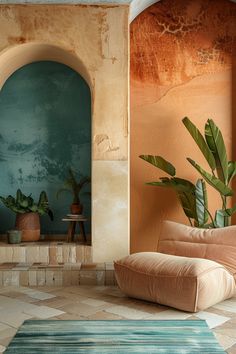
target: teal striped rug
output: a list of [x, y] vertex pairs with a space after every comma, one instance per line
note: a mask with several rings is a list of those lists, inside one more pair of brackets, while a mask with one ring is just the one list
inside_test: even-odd
[[218, 344], [213, 334], [208, 327], [205, 321], [201, 320], [163, 320], [157, 321], [145, 320], [133, 321], [135, 320], [112, 321], [78, 321], [44, 320], [27, 320], [20, 328], [13, 339], [5, 353], [9, 354], [60, 353], [66, 354], [71, 353], [90, 354], [114, 354], [143, 353], [147, 354], [158, 353], [175, 354], [180, 353], [182, 354], [225, 353], [223, 349]]

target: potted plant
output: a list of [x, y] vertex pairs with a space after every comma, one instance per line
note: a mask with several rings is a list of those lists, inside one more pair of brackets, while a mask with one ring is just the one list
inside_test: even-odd
[[[233, 191], [230, 186], [232, 180], [236, 174], [236, 161], [228, 161], [226, 149], [222, 134], [220, 130], [216, 125], [212, 119], [208, 119], [205, 125], [205, 132], [204, 137], [193, 123], [185, 116], [183, 123], [199, 148], [207, 162], [211, 171], [206, 171], [195, 161], [188, 157], [187, 160], [200, 174], [202, 178], [198, 179], [195, 184], [185, 179], [177, 177], [175, 167], [161, 156], [145, 155], [140, 155], [140, 158], [150, 163], [166, 173], [171, 177], [161, 177], [159, 181], [147, 183], [150, 185], [171, 188], [175, 191], [185, 214], [189, 220], [191, 226], [203, 228], [217, 228], [231, 225], [231, 215], [236, 212], [236, 205], [230, 208], [228, 205], [229, 198], [233, 197]], [[206, 182], [219, 193], [222, 201], [222, 206], [212, 214], [208, 208], [208, 199], [207, 195]]]
[[71, 168], [70, 168], [68, 172], [68, 176], [65, 181], [64, 186], [64, 187], [60, 189], [57, 193], [57, 198], [63, 192], [68, 192], [72, 194], [73, 196], [73, 201], [70, 207], [70, 210], [72, 214], [82, 214], [83, 210], [83, 205], [81, 204], [80, 197], [81, 190], [88, 184], [92, 181], [91, 180], [90, 177], [86, 176], [77, 181], [76, 178], [75, 174]]
[[39, 199], [36, 204], [31, 196], [32, 195], [27, 196], [22, 193], [20, 189], [18, 189], [15, 197], [10, 195], [5, 198], [0, 195], [0, 199], [6, 207], [16, 213], [16, 221], [15, 225], [16, 229], [22, 231], [22, 241], [38, 241], [40, 238], [40, 215], [48, 214], [51, 220], [53, 220], [53, 214], [50, 208], [49, 209], [48, 199], [45, 191], [41, 191]]
[[20, 230], [15, 229], [7, 231], [8, 241], [9, 244], [17, 244], [21, 243], [21, 241], [22, 231]]

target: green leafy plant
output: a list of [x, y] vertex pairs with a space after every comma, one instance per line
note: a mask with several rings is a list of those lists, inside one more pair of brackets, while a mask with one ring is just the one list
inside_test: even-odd
[[[194, 184], [190, 181], [177, 177], [175, 167], [161, 156], [141, 155], [139, 157], [168, 174], [171, 177], [161, 177], [159, 181], [146, 183], [150, 185], [164, 187], [173, 189], [176, 193], [180, 202], [184, 212], [192, 226], [204, 228], [213, 228], [224, 227], [230, 225], [231, 217], [236, 211], [236, 204], [233, 208], [228, 208], [228, 199], [233, 196], [233, 191], [230, 186], [232, 180], [236, 174], [236, 161], [228, 161], [226, 149], [222, 134], [220, 130], [216, 125], [212, 119], [208, 119], [205, 125], [205, 134], [203, 136], [196, 126], [191, 122], [189, 118], [185, 117], [182, 121], [188, 131], [201, 151], [209, 166], [210, 172], [205, 170], [197, 163], [188, 156], [187, 161], [195, 168], [202, 177]], [[222, 207], [218, 210], [216, 210], [214, 216], [210, 212], [208, 208], [208, 202], [206, 182], [219, 193], [222, 201]]]
[[73, 203], [78, 204], [80, 204], [80, 195], [81, 191], [85, 186], [91, 182], [90, 176], [89, 178], [88, 176], [82, 177], [78, 182], [77, 180], [74, 171], [70, 168], [68, 172], [68, 176], [66, 180], [65, 179], [64, 187], [58, 190], [57, 194], [57, 198], [63, 192], [68, 192], [72, 194], [73, 196]]
[[35, 212], [33, 213], [38, 213], [39, 215], [43, 215], [48, 214], [48, 215], [52, 221], [53, 219], [53, 213], [49, 206], [47, 195], [45, 191], [41, 191], [38, 202], [36, 203], [31, 196], [31, 194], [28, 196], [24, 195], [20, 189], [18, 189], [16, 194], [16, 198], [10, 195], [5, 198], [1, 196], [0, 195], [0, 199], [5, 206], [14, 212], [17, 213], [21, 214]]

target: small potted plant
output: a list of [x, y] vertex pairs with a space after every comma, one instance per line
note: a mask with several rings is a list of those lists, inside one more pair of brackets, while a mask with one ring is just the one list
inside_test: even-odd
[[83, 205], [81, 204], [80, 197], [81, 190], [88, 184], [92, 181], [91, 180], [90, 177], [86, 176], [77, 181], [76, 178], [75, 174], [71, 168], [70, 167], [67, 179], [65, 180], [64, 187], [60, 189], [57, 193], [57, 198], [63, 192], [68, 192], [72, 194], [73, 196], [73, 201], [70, 207], [70, 210], [72, 214], [82, 214], [83, 210]]
[[8, 231], [7, 230], [8, 242], [10, 244], [17, 244], [21, 243], [22, 232], [21, 230], [13, 229]]
[[50, 208], [49, 209], [48, 199], [45, 191], [41, 191], [39, 199], [36, 204], [31, 196], [32, 195], [27, 196], [22, 193], [20, 189], [18, 189], [15, 197], [10, 195], [5, 198], [0, 195], [0, 199], [6, 207], [16, 213], [16, 221], [15, 225], [16, 229], [22, 231], [21, 241], [38, 241], [40, 238], [40, 216], [48, 214], [51, 220], [53, 220], [53, 214]]

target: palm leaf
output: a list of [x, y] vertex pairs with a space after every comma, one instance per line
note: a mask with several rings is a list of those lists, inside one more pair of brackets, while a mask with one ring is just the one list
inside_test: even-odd
[[86, 185], [90, 183], [91, 183], [91, 181], [90, 177], [86, 176], [84, 177], [82, 177], [77, 185], [79, 191]]
[[146, 155], [140, 155], [139, 157], [144, 160], [156, 167], [162, 170], [168, 174], [172, 176], [174, 176], [176, 172], [175, 167], [169, 162], [160, 156]]
[[206, 184], [204, 180], [200, 179], [198, 179], [195, 190], [196, 202], [196, 211], [198, 222], [199, 225], [202, 226], [207, 223], [208, 219], [208, 210], [207, 212], [208, 206], [208, 200], [207, 195]]
[[233, 194], [233, 190], [224, 184], [221, 180], [210, 174], [200, 167], [196, 162], [189, 158], [186, 159], [192, 164], [192, 166], [196, 168], [196, 169], [202, 176], [205, 180], [207, 182], [221, 194], [224, 196], [232, 196]]
[[67, 188], [62, 188], [58, 190], [56, 194], [57, 199], [58, 199], [60, 194], [65, 192], [70, 193], [72, 193], [71, 189]]
[[211, 169], [211, 170], [215, 170], [216, 166], [215, 159], [213, 154], [210, 149], [201, 133], [194, 124], [190, 121], [188, 117], [185, 117], [182, 121], [185, 126], [196, 143], [203, 154]]
[[227, 154], [225, 145], [222, 134], [220, 130], [216, 125], [212, 119], [208, 119], [208, 120], [205, 126], [205, 135], [207, 143], [213, 154], [215, 159], [217, 172], [219, 179], [226, 184], [228, 183], [228, 165]]
[[231, 181], [236, 174], [236, 162], [234, 161], [229, 161], [228, 164], [228, 184]]

